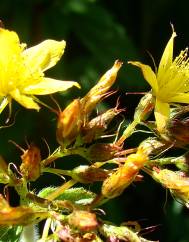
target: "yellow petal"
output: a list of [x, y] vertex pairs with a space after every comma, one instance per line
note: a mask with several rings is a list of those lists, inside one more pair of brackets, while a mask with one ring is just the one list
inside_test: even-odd
[[182, 94], [178, 94], [170, 98], [169, 101], [170, 102], [185, 103], [189, 103], [189, 93], [180, 93]]
[[128, 62], [128, 63], [136, 66], [140, 68], [141, 68], [143, 75], [146, 80], [150, 85], [155, 93], [157, 93], [158, 92], [158, 88], [156, 76], [154, 72], [153, 71], [150, 66], [143, 64], [139, 62], [131, 61]]
[[173, 57], [173, 49], [174, 39], [176, 36], [176, 31], [175, 33], [173, 28], [173, 32], [171, 37], [167, 44], [163, 54], [161, 58], [159, 66], [158, 71], [157, 77], [158, 81], [161, 80], [162, 77], [166, 69], [168, 69], [172, 63]]
[[163, 132], [170, 114], [170, 108], [168, 103], [164, 103], [157, 99], [156, 98], [155, 111], [155, 116], [157, 128], [157, 130], [161, 133]]
[[17, 34], [15, 32], [0, 28], [0, 58], [1, 72], [3, 71], [2, 69], [3, 67], [6, 68], [8, 67], [9, 62], [13, 61], [18, 54], [20, 54], [22, 49], [21, 48], [19, 38]]
[[80, 88], [80, 86], [77, 82], [71, 81], [62, 81], [54, 79], [48, 78], [43, 78], [40, 82], [34, 85], [30, 85], [26, 87], [21, 91], [26, 94], [39, 95], [43, 95], [52, 94], [52, 93], [65, 91], [70, 88], [74, 86]]
[[46, 40], [33, 47], [26, 49], [23, 53], [26, 62], [31, 69], [35, 70], [39, 68], [41, 68], [42, 71], [44, 71], [54, 66], [60, 59], [64, 52], [65, 46], [66, 46], [66, 42], [64, 40], [60, 41], [50, 40]]
[[18, 89], [17, 89], [11, 92], [10, 93], [10, 94], [12, 97], [14, 99], [23, 106], [28, 109], [36, 109], [38, 112], [40, 108], [37, 103], [34, 102], [32, 98], [27, 96], [20, 93]]

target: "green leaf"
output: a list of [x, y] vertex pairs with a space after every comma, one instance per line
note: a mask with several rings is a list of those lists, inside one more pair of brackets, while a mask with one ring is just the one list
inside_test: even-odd
[[[57, 196], [57, 200], [67, 200], [73, 202], [77, 204], [84, 205], [89, 204], [95, 198], [96, 194], [93, 193], [84, 189], [85, 188], [79, 187], [81, 188], [71, 188], [65, 191], [58, 197]], [[38, 197], [39, 196], [43, 198], [46, 198], [49, 194], [56, 190], [56, 188], [54, 187], [48, 187], [43, 189], [38, 193]]]
[[19, 241], [23, 228], [22, 226], [9, 226], [11, 227], [5, 226], [0, 226], [0, 242], [15, 242]]

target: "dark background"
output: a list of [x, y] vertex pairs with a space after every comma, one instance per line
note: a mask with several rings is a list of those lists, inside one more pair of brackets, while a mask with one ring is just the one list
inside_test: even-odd
[[[51, 70], [46, 73], [47, 76], [65, 80], [76, 80], [82, 85], [82, 90], [71, 89], [67, 93], [55, 96], [63, 110], [73, 97], [80, 97], [88, 91], [105, 71], [111, 67], [116, 58], [122, 60], [124, 64], [119, 73], [117, 82], [114, 87], [118, 92], [114, 97], [110, 97], [100, 108], [103, 109], [115, 105], [117, 97], [121, 95], [121, 107], [126, 107], [125, 119], [130, 120], [141, 95], [125, 95], [126, 92], [137, 92], [149, 90], [149, 87], [138, 70], [128, 65], [127, 60], [140, 60], [152, 66], [153, 63], [147, 51], [151, 53], [157, 65], [167, 42], [172, 34], [170, 22], [172, 23], [177, 33], [176, 43], [174, 50], [176, 55], [188, 45], [189, 33], [188, 9], [189, 5], [187, 0], [178, 1], [174, 0], [146, 0], [140, 1], [132, 0], [100, 0], [24, 0], [0, 0], [0, 18], [8, 29], [16, 31], [20, 37], [20, 41], [32, 46], [48, 38], [59, 40], [63, 39], [67, 41], [66, 51], [60, 62]], [[189, 242], [189, 211], [178, 203], [158, 184], [145, 175], [144, 181], [130, 186], [121, 197], [114, 199], [104, 207], [108, 219], [117, 224], [131, 220], [138, 221], [143, 228], [154, 225], [158, 225], [154, 231], [145, 235], [149, 239], [159, 240], [163, 242]], [[14, 103], [13, 117], [18, 109], [15, 123], [12, 127], [0, 130], [0, 152], [8, 162], [20, 162], [21, 152], [7, 141], [11, 138], [24, 148], [27, 148], [26, 139], [30, 142], [34, 142], [40, 147], [43, 157], [47, 157], [48, 149], [41, 138], [45, 138], [51, 150], [57, 147], [55, 136], [56, 116], [44, 108], [38, 113], [34, 111], [28, 111]], [[62, 183], [59, 179], [43, 176], [33, 187], [39, 187]], [[72, 167], [85, 162], [77, 157], [71, 157], [68, 161], [60, 160], [57, 166], [62, 167]], [[140, 142], [141, 136], [136, 134], [133, 138], [128, 140], [128, 146], [135, 146]], [[9, 110], [5, 110], [1, 117], [1, 124], [3, 125]], [[44, 96], [43, 101], [49, 101]], [[56, 106], [51, 102], [51, 106]]]

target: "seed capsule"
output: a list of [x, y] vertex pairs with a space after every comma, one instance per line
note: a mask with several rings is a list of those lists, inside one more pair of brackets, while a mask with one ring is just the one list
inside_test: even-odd
[[30, 145], [28, 149], [23, 152], [25, 153], [21, 156], [22, 162], [21, 167], [20, 165], [20, 170], [23, 176], [29, 181], [34, 181], [40, 176], [41, 172], [41, 156], [40, 151], [38, 147], [32, 144], [33, 145]]

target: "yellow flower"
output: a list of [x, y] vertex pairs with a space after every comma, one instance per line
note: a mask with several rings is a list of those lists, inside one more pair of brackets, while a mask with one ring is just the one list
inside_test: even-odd
[[157, 72], [152, 71], [151, 67], [143, 64], [139, 62], [134, 62], [132, 61], [128, 62], [141, 68], [144, 77], [151, 86], [152, 88], [152, 93], [155, 98], [155, 117], [157, 125], [157, 129], [161, 132], [163, 132], [168, 119], [170, 115], [170, 103], [189, 103], [189, 60], [187, 56], [187, 49], [181, 51], [179, 56], [177, 56], [173, 61], [173, 49], [174, 39], [176, 36], [176, 32], [175, 34], [174, 29], [172, 35], [168, 42], [161, 59]]
[[40, 107], [38, 105], [34, 100], [35, 97], [32, 95], [44, 95], [54, 93], [60, 91], [64, 91], [73, 86], [80, 87], [76, 82], [70, 81], [62, 81], [49, 78], [45, 77], [43, 72], [52, 67], [57, 63], [63, 54], [66, 43], [63, 41], [47, 40], [33, 47], [26, 49], [24, 44], [20, 44], [19, 37], [15, 32], [0, 28], [0, 102], [1, 100], [0, 109], [1, 113], [8, 103], [11, 104], [11, 100], [14, 99], [19, 103], [26, 108], [39, 110]]

